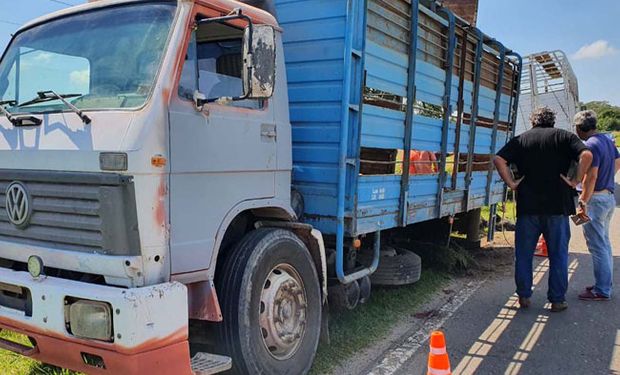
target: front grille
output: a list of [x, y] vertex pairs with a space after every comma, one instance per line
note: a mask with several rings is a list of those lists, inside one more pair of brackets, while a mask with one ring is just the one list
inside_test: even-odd
[[[51, 248], [115, 255], [136, 255], [139, 251], [139, 241], [133, 184], [131, 177], [109, 174], [0, 170], [0, 241], [29, 244]], [[6, 188], [13, 182], [20, 182], [27, 192], [32, 213], [26, 226], [17, 227], [9, 221], [9, 215], [6, 208]]]

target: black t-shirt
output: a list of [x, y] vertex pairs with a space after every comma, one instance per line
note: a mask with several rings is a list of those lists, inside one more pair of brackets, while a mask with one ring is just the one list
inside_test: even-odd
[[581, 153], [587, 149], [584, 143], [574, 134], [567, 131], [553, 128], [535, 128], [514, 138], [499, 151], [498, 155], [517, 167], [520, 176], [525, 177], [517, 190], [517, 209], [518, 215], [575, 215], [575, 190], [569, 187], [561, 178], [561, 174], [567, 175], [572, 162], [578, 160]]

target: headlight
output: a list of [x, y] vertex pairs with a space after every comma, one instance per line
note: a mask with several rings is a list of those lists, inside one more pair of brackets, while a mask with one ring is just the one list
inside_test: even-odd
[[88, 339], [92, 339], [104, 341], [113, 341], [112, 332], [112, 310], [110, 304], [104, 302], [84, 300], [77, 300], [69, 305], [68, 321], [71, 334], [77, 337]]

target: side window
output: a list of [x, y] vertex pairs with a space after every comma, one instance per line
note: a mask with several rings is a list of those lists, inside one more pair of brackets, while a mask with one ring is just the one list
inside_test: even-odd
[[199, 79], [199, 85], [200, 89], [208, 98], [227, 97], [238, 97], [243, 95], [243, 84], [241, 76], [242, 68], [241, 39], [231, 39], [231, 40], [197, 43]]
[[[191, 99], [196, 88], [209, 99], [216, 99], [222, 97], [240, 97], [243, 93], [242, 68], [243, 70], [242, 39], [243, 31], [238, 29], [219, 24], [202, 25], [193, 35], [188, 49], [179, 87], [179, 96]], [[264, 100], [250, 99], [252, 100], [233, 101], [226, 105], [251, 109], [262, 109], [264, 105]]]

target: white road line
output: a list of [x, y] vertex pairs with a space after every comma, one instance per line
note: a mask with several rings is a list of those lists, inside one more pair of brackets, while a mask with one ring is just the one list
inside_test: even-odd
[[448, 303], [443, 306], [433, 318], [429, 318], [416, 333], [406, 339], [403, 344], [389, 352], [380, 363], [371, 370], [367, 375], [391, 375], [397, 372], [408, 360], [412, 358], [415, 354], [429, 338], [432, 331], [436, 330], [443, 326], [466, 301], [485, 283], [487, 279], [468, 283], [466, 287], [460, 290]]

